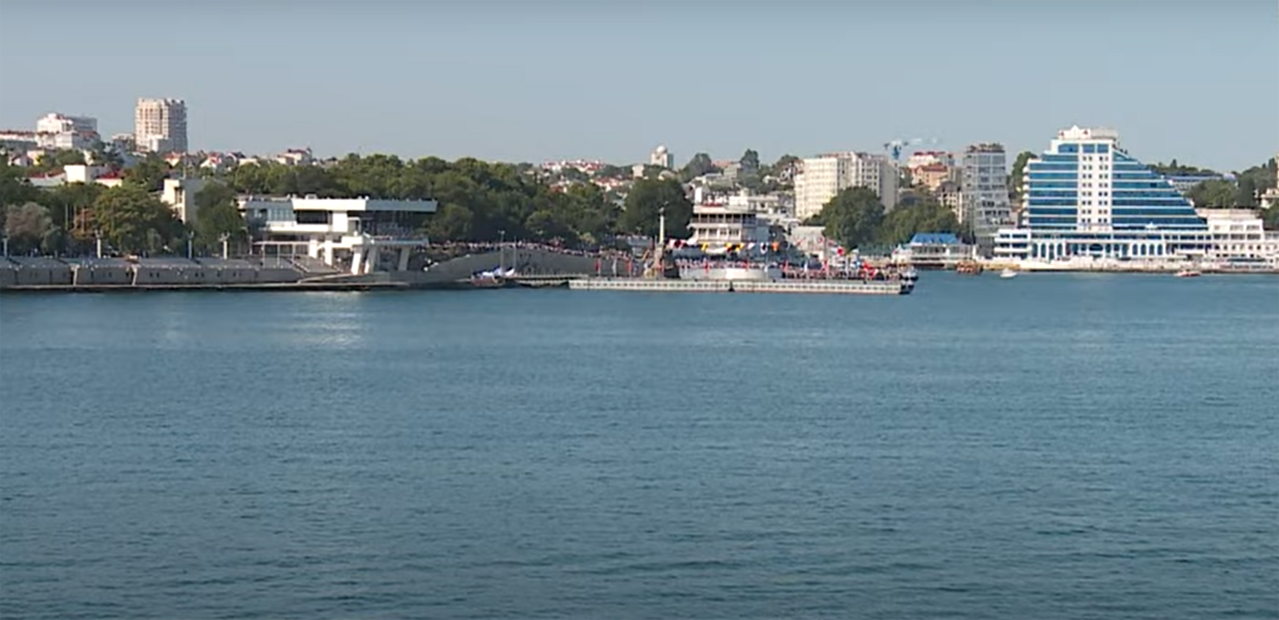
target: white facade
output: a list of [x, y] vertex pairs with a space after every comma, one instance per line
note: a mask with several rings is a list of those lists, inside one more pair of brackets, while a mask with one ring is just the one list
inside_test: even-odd
[[411, 249], [428, 244], [428, 240], [399, 225], [395, 215], [406, 213], [435, 213], [438, 205], [435, 200], [389, 200], [362, 198], [344, 199], [309, 197], [268, 198], [250, 197], [241, 199], [239, 207], [246, 220], [259, 226], [264, 239], [254, 243], [265, 251], [267, 247], [301, 249], [310, 257], [319, 259], [330, 266], [348, 269], [354, 275], [366, 274], [377, 270], [383, 249], [398, 252], [398, 270], [406, 270]]
[[302, 149], [290, 149], [281, 154], [276, 157], [276, 162], [284, 165], [299, 166], [306, 166], [314, 163], [314, 158], [310, 148]]
[[161, 153], [179, 152], [184, 153], [188, 151], [187, 128], [187, 110], [185, 102], [179, 99], [144, 99], [138, 100], [135, 110], [135, 131], [134, 135], [135, 147], [141, 151]]
[[760, 219], [753, 212], [719, 206], [695, 205], [689, 227], [692, 234], [689, 243], [702, 246], [706, 253], [727, 252], [727, 246], [742, 244], [760, 244], [769, 242], [769, 226], [767, 222]]
[[94, 147], [100, 140], [97, 128], [97, 120], [90, 117], [64, 115], [57, 113], [51, 113], [37, 120], [35, 133], [38, 146], [46, 149], [69, 150], [85, 150]]
[[161, 195], [161, 202], [172, 208], [179, 220], [188, 225], [194, 224], [198, 216], [195, 195], [209, 183], [205, 179], [191, 178], [165, 179]]
[[1000, 144], [976, 144], [968, 147], [962, 157], [961, 170], [961, 188], [960, 209], [958, 215], [960, 223], [969, 225], [981, 244], [983, 240], [988, 244], [992, 241], [998, 229], [1013, 224], [1010, 200], [1006, 181], [1007, 173], [1006, 151]]
[[1209, 258], [1229, 259], [1234, 258], [1259, 259], [1272, 259], [1279, 258], [1279, 236], [1265, 234], [1262, 220], [1252, 209], [1196, 209], [1199, 216], [1204, 218], [1213, 241], [1213, 247], [1206, 253]]
[[674, 170], [674, 159], [673, 154], [668, 151], [666, 146], [660, 144], [650, 155], [649, 165], [656, 166], [666, 169]]
[[790, 216], [790, 210], [780, 194], [753, 194], [748, 190], [743, 190], [737, 194], [728, 196], [726, 201], [728, 208], [752, 212], [762, 216], [777, 218]]
[[1121, 148], [1116, 130], [1073, 127], [1059, 131], [1049, 150], [1028, 161], [1023, 181], [1024, 221], [1021, 227], [1000, 229], [996, 238], [995, 255], [1039, 266], [1112, 263], [1153, 265], [1202, 260], [1229, 262], [1246, 261], [1279, 263], [1279, 241], [1263, 232], [1261, 219], [1251, 210], [1197, 209], [1165, 178]]
[[875, 190], [886, 210], [891, 210], [896, 206], [898, 198], [898, 172], [888, 156], [864, 153], [844, 152], [803, 159], [802, 171], [795, 176], [795, 215], [802, 220], [815, 216], [838, 192], [851, 187], [864, 187]]
[[37, 133], [28, 131], [0, 130], [0, 148], [4, 149], [11, 155], [24, 154], [28, 151], [38, 149]]

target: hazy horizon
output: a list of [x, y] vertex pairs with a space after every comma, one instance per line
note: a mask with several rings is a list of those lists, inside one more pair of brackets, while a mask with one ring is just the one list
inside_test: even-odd
[[664, 143], [682, 166], [696, 151], [731, 160], [753, 147], [764, 160], [836, 150], [882, 151], [891, 139], [938, 139], [924, 148], [958, 150], [974, 142], [1001, 142], [1011, 151], [1043, 151], [1058, 130], [1074, 125], [1114, 127], [1130, 153], [1146, 162], [1173, 160], [1221, 170], [1239, 170], [1265, 162], [1279, 150], [1279, 79], [1279, 4], [1272, 0], [1203, 0], [1169, 3], [1086, 0], [1030, 2], [919, 0], [829, 2], [537, 0], [303, 2], [280, 0], [253, 3], [55, 0], [0, 0], [9, 49], [32, 51], [0, 57], [7, 85], [0, 94], [0, 128], [29, 130], [49, 111], [95, 116], [104, 135], [132, 132], [133, 105], [140, 96], [186, 99], [191, 149], [267, 154], [308, 146], [323, 157], [353, 152], [530, 162], [583, 158], [622, 164], [645, 161], [653, 148]]

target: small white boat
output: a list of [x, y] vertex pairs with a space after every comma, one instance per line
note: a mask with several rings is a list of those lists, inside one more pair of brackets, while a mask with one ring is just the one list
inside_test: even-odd
[[1016, 277], [1019, 273], [1015, 270], [1006, 268], [1000, 272], [1000, 278], [1007, 279]]
[[1184, 269], [1179, 271], [1175, 275], [1178, 277], [1197, 277], [1201, 275], [1200, 271], [1192, 269]]

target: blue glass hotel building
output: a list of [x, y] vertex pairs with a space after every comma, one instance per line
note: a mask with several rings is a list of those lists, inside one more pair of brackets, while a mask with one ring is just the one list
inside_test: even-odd
[[1202, 256], [1214, 247], [1207, 221], [1198, 215], [1192, 203], [1182, 195], [1172, 183], [1137, 160], [1119, 146], [1117, 131], [1106, 129], [1088, 129], [1076, 127], [1060, 131], [1048, 150], [1028, 162], [1022, 178], [1023, 198], [1022, 220], [1018, 227], [1001, 229], [995, 238], [996, 257], [1048, 261], [1082, 258], [1133, 260]]

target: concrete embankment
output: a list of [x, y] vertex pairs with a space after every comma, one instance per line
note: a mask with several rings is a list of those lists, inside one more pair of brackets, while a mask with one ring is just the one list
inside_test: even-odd
[[496, 251], [458, 257], [433, 265], [422, 271], [381, 272], [363, 275], [350, 275], [306, 257], [288, 258], [256, 258], [225, 260], [213, 258], [103, 259], [58, 259], [43, 257], [0, 258], [0, 292], [120, 292], [209, 290], [214, 291], [345, 291], [471, 288], [470, 277], [477, 272], [490, 271], [499, 265], [516, 270], [536, 283], [553, 276], [573, 277], [587, 274], [595, 269], [596, 258], [589, 256], [521, 248], [509, 248], [504, 253]]

